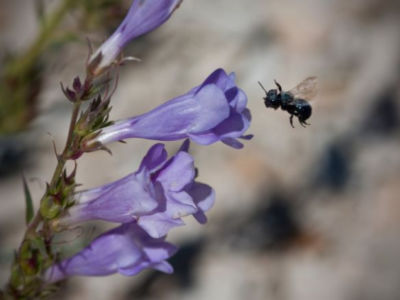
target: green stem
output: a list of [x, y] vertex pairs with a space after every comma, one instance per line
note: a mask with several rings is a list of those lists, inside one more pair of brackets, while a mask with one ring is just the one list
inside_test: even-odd
[[[68, 153], [70, 149], [71, 143], [73, 139], [73, 135], [75, 124], [76, 124], [80, 108], [81, 102], [77, 101], [74, 105], [71, 118], [67, 139], [64, 149], [62, 153], [58, 158], [58, 162], [49, 185], [50, 187], [54, 186], [57, 180], [61, 176], [65, 166], [66, 162], [68, 159]], [[30, 234], [34, 233], [42, 220], [41, 214], [39, 210], [35, 217], [29, 226], [26, 232], [24, 239]], [[46, 193], [42, 199], [42, 200], [46, 197]]]
[[[54, 187], [57, 183], [57, 180], [61, 177], [67, 161], [71, 152], [74, 138], [74, 131], [77, 121], [80, 109], [81, 103], [79, 99], [74, 105], [71, 117], [67, 138], [64, 149], [61, 155], [56, 156], [58, 161], [51, 180], [49, 184], [50, 188]], [[17, 257], [20, 257], [23, 250], [22, 249], [24, 242], [30, 238], [40, 235], [46, 240], [49, 240], [51, 233], [49, 229], [47, 221], [43, 218], [41, 213], [39, 209], [31, 223], [29, 225], [24, 235], [23, 241], [21, 243], [19, 248]], [[16, 295], [12, 296], [15, 291], [12, 287], [11, 281], [10, 280], [8, 292], [10, 297], [14, 298], [18, 298]], [[41, 204], [47, 196], [47, 191], [41, 199]], [[53, 253], [48, 253], [49, 257], [51, 257]], [[38, 229], [40, 225], [42, 225], [41, 230]]]
[[63, 153], [58, 158], [58, 163], [52, 178], [50, 185], [54, 185], [57, 180], [61, 175], [64, 168], [66, 162], [69, 158], [68, 155], [73, 137], [74, 128], [76, 124], [80, 108], [81, 103], [79, 99], [74, 105], [74, 106], [69, 127], [66, 144]]

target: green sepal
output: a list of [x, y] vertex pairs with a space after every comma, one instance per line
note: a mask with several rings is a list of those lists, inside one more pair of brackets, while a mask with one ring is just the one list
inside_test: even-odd
[[40, 208], [40, 212], [43, 218], [50, 220], [55, 218], [61, 213], [62, 209], [62, 205], [60, 205], [59, 200], [58, 200], [53, 196], [49, 195], [44, 198], [41, 203]]
[[41, 237], [35, 237], [31, 239], [32, 246], [36, 249], [38, 249], [42, 257], [46, 257], [47, 255], [46, 247], [45, 243]]
[[17, 258], [17, 254], [15, 252], [15, 258], [11, 268], [10, 285], [15, 288], [19, 288], [18, 287], [23, 285], [24, 283], [24, 276], [22, 276], [22, 271], [19, 265]]
[[73, 195], [75, 188], [79, 185], [75, 183], [76, 164], [74, 170], [68, 175], [65, 169], [60, 177], [52, 188], [48, 185], [47, 188], [46, 197], [41, 201], [40, 210], [42, 217], [48, 220], [51, 220], [59, 216], [65, 208], [69, 205], [72, 194]]
[[23, 243], [20, 250], [19, 263], [21, 269], [24, 275], [29, 276], [37, 275], [41, 269], [43, 260], [43, 256], [40, 250], [36, 247], [37, 241], [33, 242], [34, 241], [30, 239], [26, 239]]

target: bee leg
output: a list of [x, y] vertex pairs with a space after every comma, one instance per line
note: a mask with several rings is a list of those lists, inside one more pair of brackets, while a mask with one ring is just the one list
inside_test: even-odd
[[292, 128], [295, 128], [293, 124], [293, 115], [291, 115], [290, 118], [290, 123]]
[[310, 124], [303, 120], [300, 120], [299, 118], [299, 122], [302, 126], [303, 127], [307, 127], [304, 125], [310, 125]]

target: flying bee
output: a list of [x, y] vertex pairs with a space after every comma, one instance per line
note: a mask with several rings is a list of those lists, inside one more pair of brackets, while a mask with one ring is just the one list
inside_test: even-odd
[[312, 107], [308, 101], [312, 99], [316, 95], [317, 89], [317, 77], [308, 77], [301, 82], [295, 87], [288, 91], [283, 91], [281, 86], [275, 79], [274, 81], [278, 89], [271, 89], [267, 91], [261, 83], [262, 82], [258, 82], [261, 87], [266, 93], [266, 97], [263, 98], [266, 107], [269, 108], [278, 109], [279, 107], [290, 114], [290, 124], [294, 129], [293, 121], [293, 117], [296, 116], [302, 126], [311, 125], [305, 121], [312, 115]]

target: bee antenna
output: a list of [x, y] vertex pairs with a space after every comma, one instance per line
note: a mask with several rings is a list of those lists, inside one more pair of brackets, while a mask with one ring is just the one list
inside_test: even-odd
[[274, 81], [276, 85], [278, 88], [279, 92], [282, 92], [282, 88], [280, 84], [275, 80], [277, 79], [274, 79]]
[[259, 80], [258, 83], [260, 86], [265, 92], [266, 94], [267, 92], [267, 91], [261, 83]]

